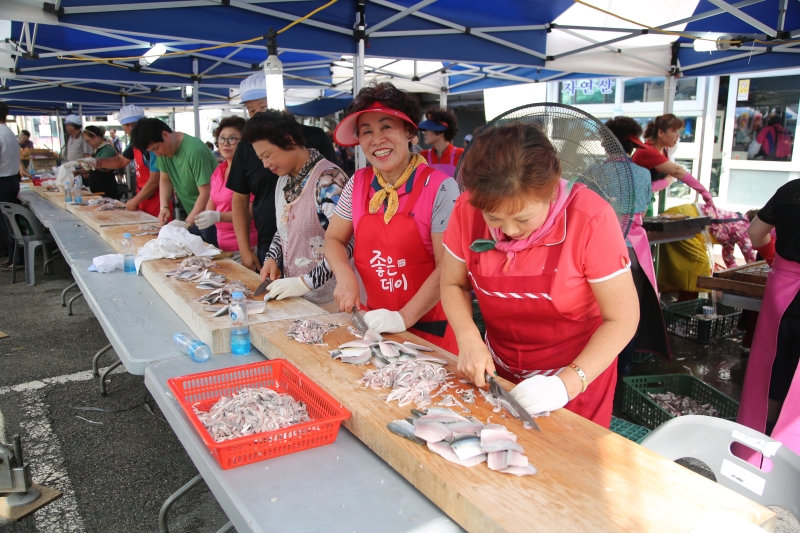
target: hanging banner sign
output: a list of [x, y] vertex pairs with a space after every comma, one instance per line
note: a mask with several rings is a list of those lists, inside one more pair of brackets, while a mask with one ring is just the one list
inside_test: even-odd
[[562, 93], [568, 93], [573, 96], [577, 90], [580, 89], [584, 95], [592, 95], [598, 90], [603, 94], [612, 94], [615, 83], [615, 78], [596, 78], [598, 79], [574, 80], [570, 80], [562, 82]]

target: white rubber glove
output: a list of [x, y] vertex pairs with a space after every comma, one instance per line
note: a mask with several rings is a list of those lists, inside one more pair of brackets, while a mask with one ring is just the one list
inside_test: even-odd
[[562, 380], [557, 376], [550, 376], [536, 375], [526, 379], [509, 392], [530, 415], [545, 415], [550, 412], [564, 407], [569, 401], [568, 392]]
[[213, 210], [206, 210], [195, 216], [194, 223], [198, 228], [202, 230], [210, 227], [219, 222], [220, 222], [220, 212]]
[[82, 158], [77, 160], [76, 163], [80, 165], [87, 170], [95, 170], [97, 166], [97, 158]]
[[78, 161], [66, 161], [60, 166], [62, 166], [67, 169], [74, 169], [79, 165]]
[[311, 290], [305, 283], [301, 277], [293, 277], [280, 279], [273, 282], [267, 286], [268, 292], [265, 296], [264, 300], [270, 300], [274, 299], [281, 300], [292, 297], [300, 297], [306, 294]]
[[406, 330], [405, 323], [403, 317], [399, 312], [395, 312], [384, 309], [371, 310], [364, 315], [364, 320], [369, 329], [379, 333], [398, 333]]

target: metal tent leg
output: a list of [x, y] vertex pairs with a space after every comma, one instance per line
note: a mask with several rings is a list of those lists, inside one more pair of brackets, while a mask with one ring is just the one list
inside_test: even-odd
[[105, 381], [109, 373], [121, 365], [123, 361], [118, 360], [106, 369], [106, 371], [101, 375], [100, 380], [100, 394], [103, 396], [107, 396], [106, 386]]
[[230, 521], [229, 522], [220, 528], [216, 533], [229, 533], [236, 530], [235, 529], [233, 525]]
[[68, 286], [62, 291], [61, 296], [61, 304], [62, 308], [67, 306], [66, 299], [66, 293], [72, 288], [77, 286], [77, 282], [74, 282]]
[[199, 483], [202, 479], [201, 475], [198, 474], [169, 497], [165, 501], [160, 510], [159, 515], [159, 533], [169, 533], [167, 521], [167, 514], [172, 505], [179, 499], [185, 495], [189, 490]]
[[69, 310], [68, 314], [69, 316], [73, 316], [72, 307], [73, 302], [78, 298], [82, 296], [83, 296], [82, 292], [77, 295], [71, 298], [68, 303], [68, 310]]
[[100, 349], [94, 356], [92, 362], [92, 374], [95, 378], [99, 377], [98, 362], [100, 357], [107, 351], [112, 348], [112, 344], [108, 344]]

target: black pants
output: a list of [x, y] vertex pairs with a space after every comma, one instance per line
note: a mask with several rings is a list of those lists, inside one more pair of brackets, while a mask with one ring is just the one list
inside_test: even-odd
[[[784, 402], [792, 383], [800, 358], [800, 315], [791, 313], [793, 305], [789, 309], [782, 317], [778, 333], [776, 355], [773, 365], [770, 381], [769, 398], [776, 401]], [[800, 294], [795, 299], [794, 304], [800, 301]]]
[[[5, 203], [21, 204], [17, 197], [20, 190], [20, 174], [12, 176], [0, 177], [0, 202]], [[13, 233], [6, 223], [5, 217], [0, 216], [0, 230], [2, 230], [2, 237], [8, 253], [9, 260], [15, 260], [18, 265], [22, 264], [23, 258], [21, 253], [16, 253], [17, 248]]]

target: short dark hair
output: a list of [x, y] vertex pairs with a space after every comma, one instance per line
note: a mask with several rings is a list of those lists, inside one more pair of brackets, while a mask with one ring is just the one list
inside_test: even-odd
[[605, 125], [614, 135], [620, 142], [626, 153], [631, 154], [636, 146], [630, 139], [630, 136], [641, 137], [643, 131], [641, 125], [632, 118], [624, 116], [620, 116], [606, 121]]
[[31, 136], [31, 133], [27, 130], [23, 130], [25, 129], [21, 130], [20, 135], [25, 135], [29, 137]]
[[443, 132], [442, 132], [446, 141], [452, 141], [455, 137], [458, 131], [458, 123], [457, 118], [453, 112], [447, 109], [439, 108], [429, 108], [426, 113], [426, 119], [446, 126], [448, 128]]
[[9, 108], [8, 105], [4, 102], [0, 101], [0, 121], [5, 122], [9, 112]]
[[[357, 112], [367, 110], [373, 103], [377, 102], [386, 107], [400, 111], [410, 118], [413, 121], [418, 124], [421, 113], [420, 108], [416, 100], [407, 93], [398, 89], [392, 84], [388, 82], [368, 85], [361, 89], [351, 105], [347, 109], [345, 113], [345, 117]], [[410, 134], [416, 134], [418, 130], [406, 121], [402, 122]]]
[[256, 114], [247, 123], [243, 133], [244, 140], [250, 143], [265, 140], [284, 150], [290, 150], [306, 146], [301, 127], [291, 112], [270, 109]]
[[152, 144], [163, 142], [162, 132], [172, 133], [172, 129], [166, 123], [159, 119], [155, 118], [141, 118], [135, 123], [131, 133], [131, 144], [137, 149], [141, 151], [147, 151], [147, 148]]
[[98, 137], [103, 138], [105, 134], [105, 129], [102, 127], [94, 125], [90, 125], [85, 128], [83, 133], [90, 133], [90, 134]]
[[233, 128], [237, 130], [241, 133], [245, 127], [247, 122], [244, 118], [237, 116], [230, 116], [222, 119], [219, 124], [218, 127], [214, 130], [213, 134], [215, 138], [218, 138], [222, 130], [226, 128]]
[[470, 193], [469, 201], [472, 206], [483, 211], [493, 212], [505, 208], [515, 211], [523, 207], [530, 200], [545, 201], [551, 198], [555, 191], [561, 174], [561, 164], [553, 145], [541, 128], [537, 125], [513, 122], [502, 126], [487, 128], [474, 138], [464, 156], [461, 173], [465, 189]]

